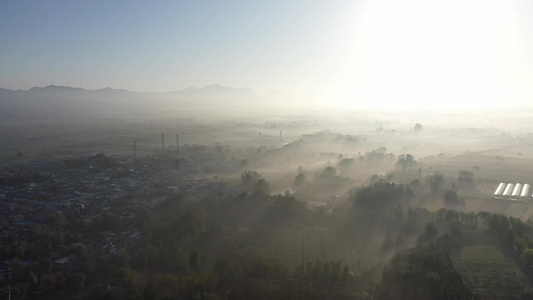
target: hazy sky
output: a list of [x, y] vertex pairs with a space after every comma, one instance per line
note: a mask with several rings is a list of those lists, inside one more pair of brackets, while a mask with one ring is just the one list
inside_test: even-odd
[[430, 108], [467, 107], [531, 103], [533, 86], [533, 1], [525, 0], [429, 1], [425, 0], [383, 1], [213, 1], [2, 1], [0, 5], [0, 88], [25, 89], [53, 84], [95, 89], [109, 87], [140, 91], [164, 92], [213, 84], [250, 89], [261, 95], [267, 94], [304, 96], [310, 101], [358, 106], [378, 106], [384, 103], [389, 107], [399, 108], [424, 107]]

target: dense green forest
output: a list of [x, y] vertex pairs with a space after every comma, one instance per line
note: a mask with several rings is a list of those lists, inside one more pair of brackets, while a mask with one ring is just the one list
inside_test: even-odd
[[[486, 247], [511, 258], [512, 272], [525, 274], [525, 280], [511, 278], [501, 293], [507, 299], [529, 299], [532, 294], [528, 282], [533, 270], [533, 226], [518, 219], [487, 213], [468, 213], [445, 209], [434, 212], [410, 206], [416, 194], [410, 187], [379, 180], [374, 184], [349, 191], [331, 212], [323, 208], [311, 209], [291, 195], [270, 195], [255, 183], [248, 183], [251, 192], [213, 191], [201, 199], [180, 194], [168, 197], [160, 206], [138, 217], [135, 221], [144, 238], [112, 254], [72, 242], [76, 239], [66, 234], [65, 228], [77, 228], [87, 235], [122, 231], [124, 221], [112, 213], [105, 214], [98, 223], [84, 224], [74, 216], [52, 215], [47, 221], [55, 233], [44, 232], [27, 239], [4, 240], [0, 252], [2, 258], [16, 256], [28, 260], [40, 260], [37, 264], [12, 266], [20, 284], [2, 287], [2, 297], [64, 299], [474, 299], [488, 291], [472, 290], [455, 266], [469, 264], [463, 253]], [[76, 266], [70, 271], [56, 272], [48, 254], [52, 249], [59, 249], [61, 255], [76, 255]], [[259, 174], [243, 173], [243, 182], [251, 177], [261, 181]], [[113, 205], [126, 204], [132, 197], [126, 197]], [[331, 181], [336, 174], [319, 174]], [[479, 275], [470, 276], [476, 282]]]

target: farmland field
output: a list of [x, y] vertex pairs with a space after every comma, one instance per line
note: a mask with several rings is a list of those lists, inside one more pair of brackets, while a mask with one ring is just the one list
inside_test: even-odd
[[461, 252], [458, 258], [454, 259], [454, 266], [461, 274], [465, 283], [469, 286], [472, 291], [482, 299], [520, 299], [520, 295], [524, 292], [527, 283], [525, 275], [517, 267], [511, 259], [505, 257], [503, 253], [495, 246], [483, 245], [485, 246], [467, 246]]

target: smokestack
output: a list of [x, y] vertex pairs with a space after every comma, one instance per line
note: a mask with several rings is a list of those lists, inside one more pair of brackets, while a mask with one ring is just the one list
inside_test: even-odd
[[280, 135], [279, 139], [282, 140], [282, 130], [280, 130]]
[[165, 154], [165, 150], [164, 139], [164, 133], [161, 134], [162, 142], [162, 154]]
[[176, 134], [176, 152], [179, 152], [179, 136], [180, 135]]

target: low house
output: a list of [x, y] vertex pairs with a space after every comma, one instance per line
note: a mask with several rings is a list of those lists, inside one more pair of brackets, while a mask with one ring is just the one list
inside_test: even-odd
[[74, 255], [70, 255], [65, 257], [64, 257], [54, 261], [54, 268], [58, 269], [59, 270], [68, 270], [73, 268], [76, 263], [76, 256]]
[[179, 186], [167, 186], [166, 189], [167, 193], [172, 195], [173, 194], [178, 194], [180, 189]]
[[129, 234], [129, 239], [135, 241], [133, 242], [137, 242], [143, 239], [143, 236], [141, 232], [136, 232], [134, 233], [130, 235]]

